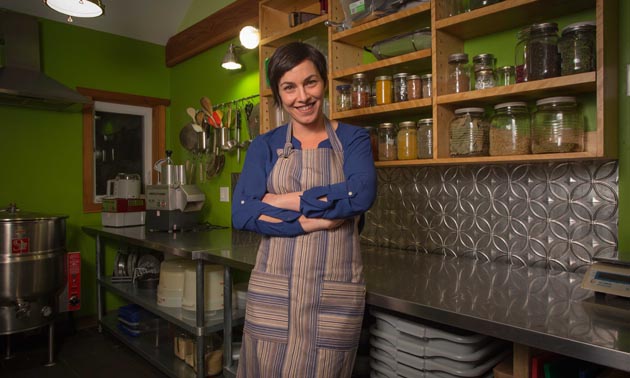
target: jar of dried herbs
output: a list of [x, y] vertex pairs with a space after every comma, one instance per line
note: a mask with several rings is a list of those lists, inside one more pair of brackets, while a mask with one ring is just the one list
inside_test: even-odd
[[508, 102], [499, 104], [494, 107], [495, 113], [492, 117], [490, 122], [489, 141], [489, 154], [493, 156], [504, 155], [512, 155], [529, 154], [531, 141], [530, 134], [530, 116], [526, 102]]
[[397, 155], [396, 131], [393, 123], [380, 123], [378, 130], [378, 160], [383, 161], [396, 160]]
[[536, 102], [537, 109], [532, 116], [532, 142], [531, 147], [533, 153], [555, 153], [582, 152], [584, 149], [584, 132], [581, 112], [579, 110], [575, 97], [567, 96], [562, 97], [553, 97], [541, 99]]
[[418, 142], [417, 141], [418, 149], [418, 158], [423, 159], [432, 158], [432, 151], [433, 145], [432, 140], [433, 118], [427, 118], [425, 119], [420, 119], [418, 122], [417, 134]]
[[470, 90], [470, 70], [468, 56], [466, 53], [455, 53], [448, 56], [448, 62], [447, 93], [456, 93], [465, 92]]
[[455, 110], [455, 116], [451, 121], [449, 125], [449, 144], [450, 156], [456, 157], [473, 156], [481, 156], [488, 155], [488, 149], [489, 141], [488, 137], [489, 123], [484, 117], [484, 108], [471, 107], [469, 108], [462, 108]]
[[562, 30], [558, 46], [561, 58], [561, 73], [563, 76], [577, 73], [593, 71], [596, 69], [596, 26], [594, 22], [580, 22], [569, 25]]
[[528, 81], [538, 80], [560, 76], [560, 56], [558, 50], [558, 27], [556, 23], [542, 23], [532, 25], [530, 29], [530, 37], [527, 46], [527, 73]]
[[422, 89], [420, 76], [415, 74], [407, 76], [407, 92], [409, 100], [418, 99], [422, 98]]
[[398, 73], [393, 75], [394, 102], [402, 102], [408, 100], [407, 73]]

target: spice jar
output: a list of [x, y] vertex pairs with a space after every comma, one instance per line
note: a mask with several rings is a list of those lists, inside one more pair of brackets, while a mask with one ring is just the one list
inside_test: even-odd
[[352, 109], [352, 86], [348, 84], [338, 85], [336, 88], [336, 111], [339, 112], [350, 110]]
[[593, 71], [596, 69], [596, 27], [594, 22], [582, 22], [569, 25], [563, 29], [558, 43], [558, 47], [561, 58], [561, 72], [562, 76], [577, 73]]
[[375, 126], [364, 126], [363, 127], [368, 133], [370, 137], [370, 141], [372, 150], [373, 159], [376, 160], [378, 159], [378, 132]]
[[495, 67], [495, 59], [493, 54], [487, 53], [483, 53], [485, 54], [480, 54], [473, 57], [473, 71], [486, 70], [490, 70], [494, 71]]
[[422, 94], [422, 98], [427, 98], [432, 96], [432, 74], [425, 74], [421, 76]]
[[506, 86], [510, 85], [515, 84], [515, 70], [514, 66], [505, 66], [497, 68], [496, 73], [496, 86]]
[[397, 136], [397, 156], [399, 160], [403, 160], [416, 159], [418, 154], [417, 137], [416, 123], [413, 121], [405, 121], [399, 123], [399, 130]]
[[489, 154], [493, 156], [504, 155], [510, 155], [529, 154], [531, 141], [530, 136], [530, 117], [526, 102], [508, 102], [499, 104], [494, 107], [495, 113], [492, 117], [490, 122], [489, 141]]
[[417, 134], [418, 138], [417, 146], [418, 144], [418, 158], [423, 159], [432, 158], [433, 155], [432, 152], [433, 145], [432, 140], [433, 118], [428, 118], [426, 119], [420, 119], [418, 122]]
[[450, 152], [450, 156], [456, 157], [471, 156], [482, 156], [488, 154], [488, 134], [489, 124], [484, 118], [484, 108], [462, 108], [455, 110], [455, 116], [449, 125], [449, 137], [450, 141], [449, 146]]
[[495, 59], [493, 54], [478, 54], [473, 59], [475, 78], [475, 90], [495, 87], [496, 83], [494, 75], [495, 63]]
[[470, 68], [468, 65], [468, 55], [465, 53], [450, 54], [448, 60], [447, 93], [456, 93], [465, 92], [470, 90]]
[[392, 76], [378, 76], [375, 78], [376, 90], [376, 104], [379, 105], [390, 104], [392, 101]]
[[532, 142], [531, 147], [533, 153], [547, 153], [580, 152], [584, 150], [584, 133], [582, 119], [575, 97], [552, 97], [539, 100], [536, 103], [537, 109], [532, 118]]
[[394, 101], [395, 102], [400, 102], [407, 101], [408, 97], [407, 79], [408, 73], [398, 73], [393, 76]]
[[422, 93], [421, 80], [419, 75], [409, 75], [407, 78], [407, 92], [409, 100], [418, 99], [422, 98]]
[[364, 73], [358, 73], [353, 75], [352, 80], [352, 109], [362, 108], [370, 106], [369, 99], [370, 101], [370, 86]]
[[378, 161], [384, 161], [395, 160], [397, 156], [397, 152], [396, 133], [393, 123], [380, 123], [378, 130]]
[[517, 43], [515, 46], [515, 82], [519, 83], [528, 81], [527, 74], [527, 43], [529, 39], [530, 33], [530, 27], [526, 27], [517, 32]]
[[560, 76], [560, 59], [558, 49], [558, 38], [557, 34], [558, 28], [556, 23], [542, 23], [532, 25], [530, 29], [530, 37], [527, 44], [527, 76], [529, 81], [555, 77]]

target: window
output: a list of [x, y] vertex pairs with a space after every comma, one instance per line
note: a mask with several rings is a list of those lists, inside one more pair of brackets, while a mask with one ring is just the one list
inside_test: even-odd
[[138, 173], [142, 177], [143, 185], [154, 180], [152, 168], [153, 163], [164, 156], [165, 142], [165, 127], [166, 107], [170, 104], [169, 100], [82, 88], [78, 88], [79, 92], [94, 99], [94, 104], [83, 108], [83, 202], [84, 212], [101, 212], [101, 201], [107, 190], [107, 180], [115, 178], [117, 173]]

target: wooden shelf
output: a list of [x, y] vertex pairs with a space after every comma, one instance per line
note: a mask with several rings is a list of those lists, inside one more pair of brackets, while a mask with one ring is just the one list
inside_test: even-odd
[[545, 97], [574, 95], [586, 93], [593, 93], [596, 89], [596, 72], [588, 72], [572, 75], [516, 84], [508, 86], [491, 88], [438, 96], [436, 101], [437, 105], [455, 104], [478, 105], [493, 105], [502, 99], [513, 101], [533, 101]]
[[405, 116], [416, 115], [423, 112], [430, 111], [432, 104], [432, 98], [426, 98], [424, 99], [410, 100], [408, 101], [357, 109], [341, 112], [334, 112], [331, 114], [331, 118], [345, 120], [374, 122], [375, 118], [382, 118], [386, 116], [404, 117]]
[[324, 25], [324, 22], [328, 20], [328, 15], [322, 15], [318, 17], [296, 26], [285, 30], [280, 31], [261, 40], [260, 44], [264, 46], [277, 47], [293, 41], [302, 40], [315, 36], [317, 36], [325, 40], [327, 39], [327, 35], [328, 27]]
[[337, 80], [343, 80], [350, 81], [352, 76], [357, 73], [369, 73], [369, 76], [387, 75], [391, 75], [398, 72], [419, 73], [431, 70], [431, 49], [426, 49], [390, 58], [337, 71], [330, 74], [331, 78]]
[[333, 33], [332, 38], [332, 42], [340, 42], [358, 47], [369, 46], [378, 41], [413, 30], [419, 29], [430, 26], [431, 16], [430, 12], [431, 8], [430, 2], [426, 2], [415, 7], [398, 12], [351, 28], [340, 32]]
[[562, 0], [508, 0], [484, 7], [465, 13], [437, 20], [434, 25], [437, 30], [444, 31], [455, 37], [465, 40], [513, 28], [551, 19], [558, 16], [595, 8], [595, 0], [574, 0], [570, 1]]

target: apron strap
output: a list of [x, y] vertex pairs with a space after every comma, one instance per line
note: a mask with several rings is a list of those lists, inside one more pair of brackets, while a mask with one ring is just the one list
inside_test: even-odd
[[[333, 129], [329, 119], [324, 116], [325, 125], [328, 138], [334, 151], [341, 156], [343, 156], [343, 149], [341, 143]], [[289, 122], [287, 128], [284, 146], [282, 156], [284, 158], [288, 158], [293, 148], [293, 146], [291, 142], [292, 138], [292, 122]]]

